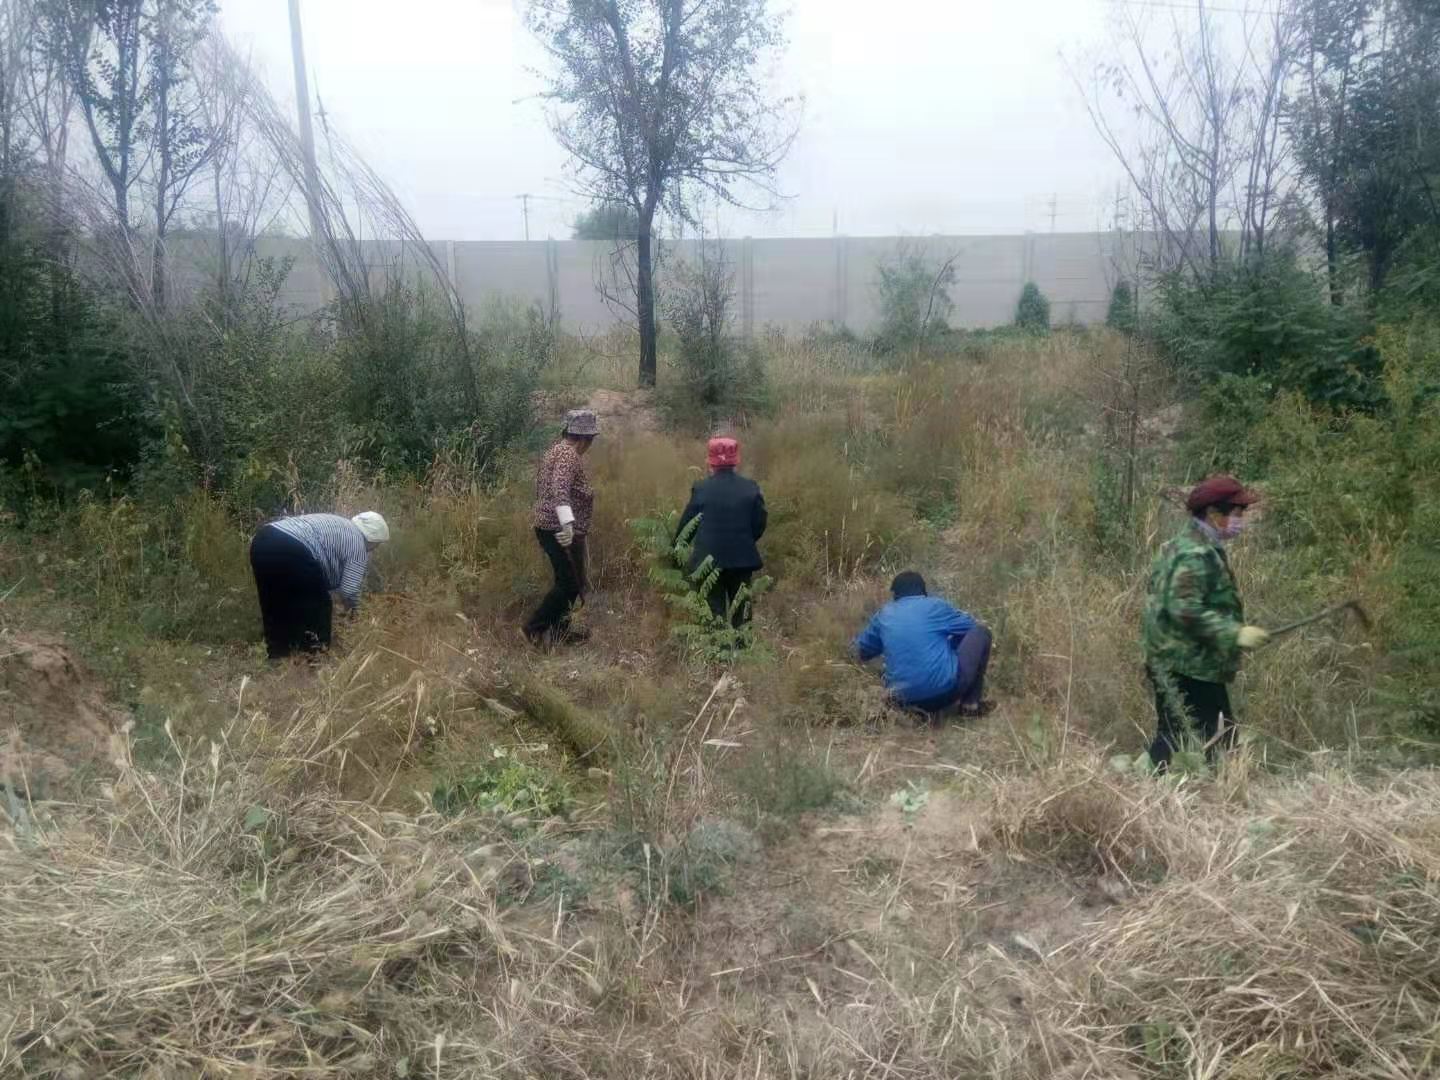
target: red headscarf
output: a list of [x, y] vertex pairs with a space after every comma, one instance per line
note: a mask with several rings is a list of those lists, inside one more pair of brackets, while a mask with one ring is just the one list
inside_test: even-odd
[[707, 462], [709, 467], [713, 469], [733, 469], [738, 467], [740, 460], [739, 442], [733, 438], [723, 437], [717, 437], [709, 440], [707, 451]]

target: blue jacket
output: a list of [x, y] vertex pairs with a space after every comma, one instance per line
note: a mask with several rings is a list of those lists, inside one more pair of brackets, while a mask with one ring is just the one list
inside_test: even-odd
[[974, 618], [937, 597], [911, 596], [893, 601], [877, 612], [863, 632], [855, 639], [854, 648], [862, 662], [884, 655], [885, 683], [901, 703], [921, 702], [946, 694], [954, 688], [958, 677], [956, 642], [978, 625]]

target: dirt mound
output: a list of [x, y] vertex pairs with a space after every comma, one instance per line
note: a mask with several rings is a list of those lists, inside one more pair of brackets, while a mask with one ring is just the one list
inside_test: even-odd
[[596, 412], [603, 431], [632, 433], [641, 432], [657, 432], [660, 427], [652, 392], [639, 390], [626, 392], [602, 389], [593, 392], [586, 406]]
[[112, 742], [125, 718], [122, 713], [107, 702], [96, 678], [82, 667], [61, 638], [0, 632], [0, 783], [40, 798], [51, 788], [68, 780], [77, 766], [106, 765], [115, 758]]

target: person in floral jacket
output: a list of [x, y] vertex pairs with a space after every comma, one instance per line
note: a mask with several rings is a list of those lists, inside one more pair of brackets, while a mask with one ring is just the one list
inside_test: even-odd
[[593, 514], [594, 494], [582, 461], [599, 432], [598, 419], [593, 410], [581, 409], [568, 412], [560, 439], [547, 450], [538, 466], [532, 523], [538, 543], [551, 565], [554, 583], [523, 627], [526, 638], [534, 645], [583, 642], [587, 634], [570, 626], [571, 612], [587, 590], [586, 561], [586, 540]]

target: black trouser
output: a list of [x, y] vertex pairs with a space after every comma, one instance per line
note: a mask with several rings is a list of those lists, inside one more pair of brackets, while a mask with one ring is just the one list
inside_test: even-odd
[[976, 626], [961, 638], [956, 649], [958, 664], [957, 678], [954, 686], [944, 694], [922, 701], [906, 703], [906, 707], [923, 712], [933, 717], [957, 705], [963, 708], [978, 706], [982, 699], [992, 642], [991, 632], [985, 626]]
[[571, 610], [585, 591], [586, 542], [584, 536], [576, 534], [568, 550], [557, 541], [557, 532], [536, 528], [535, 534], [542, 550], [549, 559], [553, 573], [554, 583], [524, 626], [526, 635], [536, 639], [548, 633], [563, 632], [569, 625]]
[[[1234, 716], [1226, 684], [1199, 680], [1176, 674], [1147, 670], [1147, 675], [1154, 689], [1157, 718], [1157, 734], [1148, 751], [1153, 763], [1160, 772], [1167, 769], [1172, 753], [1182, 747], [1188, 740], [1207, 747], [1207, 759], [1213, 761], [1219, 752], [1233, 747], [1237, 739]], [[1224, 733], [1217, 739], [1222, 715], [1226, 726]]]
[[[707, 597], [711, 612], [718, 618], [725, 618], [736, 595], [742, 587], [748, 586], [753, 578], [754, 570], [722, 569], [716, 582]], [[736, 610], [732, 618], [732, 626], [737, 629], [749, 621], [751, 613], [751, 606], [748, 602]]]
[[296, 651], [318, 651], [330, 646], [332, 634], [332, 604], [322, 567], [299, 540], [268, 524], [257, 532], [250, 545], [250, 560], [256, 584], [268, 654], [271, 659], [283, 658]]

